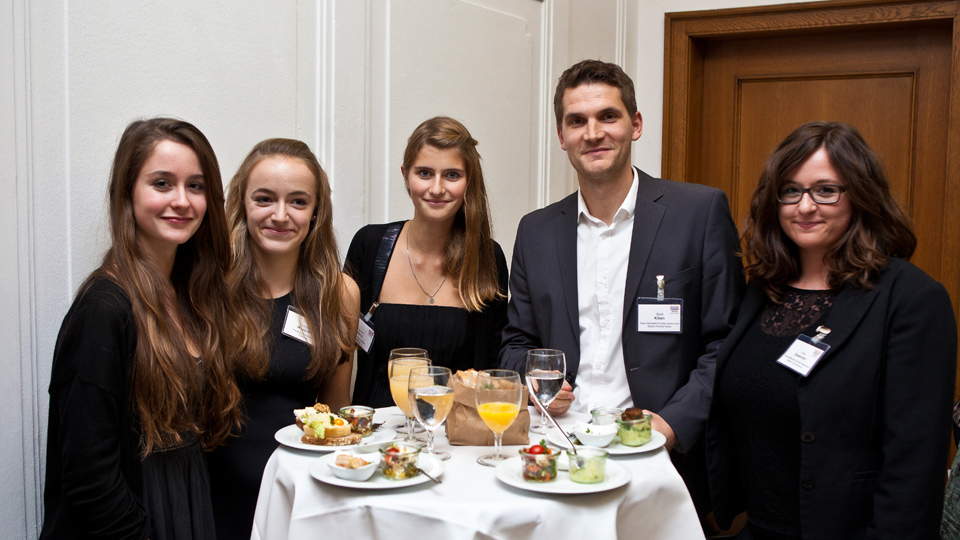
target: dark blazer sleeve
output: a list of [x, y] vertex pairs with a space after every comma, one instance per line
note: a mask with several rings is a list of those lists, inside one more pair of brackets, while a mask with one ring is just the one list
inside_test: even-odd
[[686, 339], [698, 340], [697, 346], [702, 351], [686, 382], [680, 386], [669, 400], [658, 412], [673, 429], [682, 448], [691, 448], [702, 440], [713, 392], [716, 367], [717, 350], [734, 325], [739, 305], [744, 292], [744, 281], [741, 262], [736, 254], [739, 248], [739, 238], [731, 217], [726, 196], [722, 191], [714, 190], [707, 208], [708, 216], [703, 235], [701, 260], [700, 313], [693, 316], [699, 317], [699, 334]]
[[957, 347], [956, 325], [949, 296], [941, 284], [929, 279], [916, 289], [904, 291], [903, 300], [892, 303], [888, 328], [865, 328], [876, 339], [886, 339], [885, 372], [880, 391], [883, 397], [881, 422], [883, 461], [874, 491], [873, 520], [866, 538], [909, 539], [936, 538], [939, 528], [949, 433], [943, 426], [948, 422], [953, 393]]
[[55, 353], [50, 390], [50, 416], [48, 444], [48, 475], [45, 491], [47, 510], [44, 527], [46, 531], [79, 529], [96, 538], [146, 538], [149, 532], [147, 515], [141, 504], [139, 464], [129, 440], [132, 429], [128, 415], [129, 366], [135, 353], [136, 335], [129, 304], [119, 287], [101, 280], [79, 295], [63, 323]]
[[535, 325], [534, 308], [531, 303], [526, 261], [524, 257], [526, 237], [525, 232], [527, 219], [526, 215], [520, 222], [515, 242], [509, 280], [510, 300], [507, 309], [507, 322], [503, 331], [499, 362], [501, 368], [524, 373], [527, 350], [541, 347], [541, 342]]

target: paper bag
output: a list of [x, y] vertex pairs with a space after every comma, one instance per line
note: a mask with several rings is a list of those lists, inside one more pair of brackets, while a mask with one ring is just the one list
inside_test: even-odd
[[[476, 408], [476, 390], [463, 384], [458, 377], [454, 376], [450, 379], [454, 394], [454, 403], [446, 421], [446, 433], [451, 445], [476, 446], [492, 446], [494, 442], [494, 434], [480, 418]], [[504, 433], [502, 439], [502, 445], [524, 445], [529, 444], [528, 434], [530, 423], [530, 416], [527, 407], [529, 397], [527, 388], [523, 386], [520, 411], [514, 422]]]

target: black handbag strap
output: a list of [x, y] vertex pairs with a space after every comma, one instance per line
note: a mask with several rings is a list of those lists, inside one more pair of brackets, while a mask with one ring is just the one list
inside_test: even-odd
[[403, 222], [389, 225], [380, 243], [374, 264], [371, 287], [372, 296], [373, 302], [369, 312], [371, 315], [378, 302], [379, 296], [392, 252], [399, 234], [403, 226]]

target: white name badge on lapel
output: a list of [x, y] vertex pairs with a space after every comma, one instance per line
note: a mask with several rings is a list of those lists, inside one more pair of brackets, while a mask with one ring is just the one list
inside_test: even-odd
[[666, 298], [661, 301], [655, 298], [638, 297], [637, 302], [638, 324], [637, 332], [682, 334], [682, 299], [674, 298]]
[[294, 309], [293, 306], [288, 306], [282, 330], [283, 334], [289, 337], [310, 345], [313, 345], [312, 339], [310, 333], [308, 324], [305, 318]]
[[821, 341], [831, 330], [823, 326], [818, 326], [816, 336], [812, 337], [801, 335], [796, 339], [777, 361], [781, 364], [806, 378], [825, 353], [829, 350], [830, 346]]

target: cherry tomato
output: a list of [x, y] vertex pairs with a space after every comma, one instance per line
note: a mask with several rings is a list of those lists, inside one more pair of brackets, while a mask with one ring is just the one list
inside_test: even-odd
[[545, 448], [541, 445], [537, 444], [539, 445], [534, 445], [530, 447], [527, 451], [527, 453], [532, 454], [542, 454], [545, 452]]
[[400, 453], [400, 451], [398, 448], [394, 447], [391, 447], [386, 450], [387, 453]]

